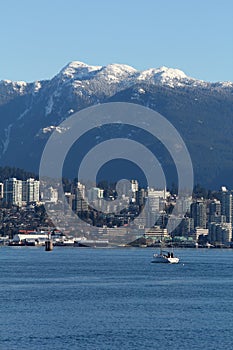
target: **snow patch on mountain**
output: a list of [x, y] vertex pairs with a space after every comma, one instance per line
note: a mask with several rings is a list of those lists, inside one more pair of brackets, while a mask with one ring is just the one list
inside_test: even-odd
[[11, 129], [13, 125], [14, 124], [9, 124], [7, 128], [4, 129], [5, 136], [5, 140], [2, 141], [2, 143], [3, 147], [1, 156], [5, 154], [8, 148], [10, 140], [10, 135]]
[[17, 120], [21, 120], [30, 110], [32, 108], [28, 108], [22, 113], [21, 113], [17, 119]]
[[53, 95], [51, 95], [48, 100], [48, 102], [46, 106], [45, 107], [45, 116], [49, 116], [47, 115], [51, 114], [54, 104]]
[[42, 86], [40, 81], [36, 81], [32, 84], [34, 85], [33, 88], [34, 93], [36, 93], [40, 90]]
[[0, 88], [3, 89], [9, 93], [11, 93], [15, 92], [20, 95], [24, 94], [28, 85], [26, 82], [22, 81], [15, 81], [7, 80], [4, 80], [0, 81]]
[[56, 126], [51, 125], [53, 126], [49, 126], [42, 129], [42, 131], [44, 134], [53, 132], [54, 131], [59, 132], [57, 133], [62, 133], [68, 130], [70, 128], [66, 127], [68, 128]]
[[227, 81], [226, 82], [222, 82], [212, 83], [212, 86], [218, 88], [224, 88], [228, 89], [229, 88], [233, 88], [233, 82]]
[[26, 87], [27, 87], [27, 83], [23, 81], [15, 81], [17, 82], [13, 82], [13, 89], [14, 89], [20, 92], [21, 93], [23, 93]]
[[52, 126], [48, 126], [40, 129], [38, 133], [37, 132], [36, 137], [43, 138], [43, 136], [49, 135], [54, 132], [58, 132], [56, 133], [61, 134], [67, 131], [68, 129], [69, 131], [69, 127], [63, 127], [51, 125]]
[[145, 94], [146, 92], [144, 89], [140, 88], [138, 90], [139, 95], [140, 94]]

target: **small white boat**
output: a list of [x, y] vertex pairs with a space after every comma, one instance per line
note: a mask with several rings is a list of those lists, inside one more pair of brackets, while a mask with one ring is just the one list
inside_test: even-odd
[[169, 263], [174, 264], [179, 263], [179, 258], [174, 256], [174, 253], [172, 252], [165, 251], [161, 249], [159, 254], [154, 254], [153, 257], [152, 263]]

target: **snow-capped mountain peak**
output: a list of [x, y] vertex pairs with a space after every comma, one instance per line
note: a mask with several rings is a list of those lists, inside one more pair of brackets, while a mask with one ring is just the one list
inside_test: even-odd
[[59, 75], [66, 79], [79, 80], [87, 80], [91, 79], [96, 76], [98, 79], [102, 79], [111, 81], [124, 79], [137, 73], [137, 70], [130, 66], [122, 64], [110, 64], [106, 66], [94, 66], [78, 61], [73, 61], [63, 68], [59, 74]]
[[6, 80], [2, 80], [1, 82], [0, 80], [0, 84], [1, 86], [10, 87], [14, 90], [20, 92], [18, 93], [22, 93], [27, 86], [29, 84], [24, 81], [16, 81]]
[[79, 61], [75, 61], [71, 62], [67, 65], [60, 71], [59, 75], [69, 79], [73, 79], [78, 80], [87, 79], [89, 78], [91, 73], [95, 72], [95, 73], [99, 71], [102, 67], [103, 66], [92, 66]]
[[182, 71], [178, 69], [171, 68], [164, 66], [161, 67], [156, 69], [156, 72], [159, 74], [165, 75], [171, 77], [169, 78], [181, 79], [188, 78], [186, 74]]
[[178, 69], [169, 68], [164, 66], [163, 66], [159, 68], [152, 68], [141, 72], [138, 78], [138, 80], [143, 81], [150, 81], [150, 83], [161, 84], [167, 85], [173, 87], [176, 85], [181, 85], [185, 83], [193, 81], [195, 81], [196, 80], [192, 78], [187, 76], [184, 72]]
[[76, 82], [75, 87], [80, 86], [80, 82], [88, 81], [94, 79], [94, 81], [102, 82], [109, 85], [119, 83], [125, 86], [142, 81], [150, 82], [152, 84], [163, 84], [172, 87], [192, 84], [196, 82], [200, 86], [203, 82], [187, 76], [184, 72], [178, 69], [170, 68], [163, 66], [159, 68], [152, 68], [142, 71], [140, 71], [128, 65], [116, 63], [103, 66], [94, 66], [78, 61], [73, 61], [64, 67], [56, 77], [57, 77], [63, 81], [71, 81]]
[[121, 64], [113, 63], [115, 64], [110, 64], [106, 66], [102, 67], [102, 71], [115, 75], [128, 75], [137, 73], [137, 70], [129, 65]]
[[134, 68], [130, 66], [122, 64], [110, 64], [106, 66], [103, 66], [101, 70], [99, 71], [97, 75], [98, 79], [102, 79], [106, 81], [111, 84], [112, 83], [116, 83], [125, 81], [125, 82], [130, 78], [136, 76], [139, 72]]

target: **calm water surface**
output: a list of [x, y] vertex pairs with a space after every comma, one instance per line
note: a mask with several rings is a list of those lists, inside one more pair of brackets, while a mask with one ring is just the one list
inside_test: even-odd
[[154, 251], [150, 249], [100, 249], [78, 248], [56, 248], [51, 252], [45, 252], [43, 248], [24, 248], [2, 247], [0, 251], [0, 350], [75, 349], [98, 349], [102, 350], [137, 349], [185, 349], [232, 349], [233, 339], [233, 250], [195, 249], [176, 250], [176, 254], [182, 259], [179, 265], [155, 264], [150, 263]]

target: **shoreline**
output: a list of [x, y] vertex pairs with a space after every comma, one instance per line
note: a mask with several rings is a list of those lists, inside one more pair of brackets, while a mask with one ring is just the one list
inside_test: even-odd
[[[161, 245], [147, 246], [123, 245], [95, 246], [81, 246], [70, 244], [58, 245], [54, 244], [52, 248], [76, 248], [83, 249], [87, 248], [98, 249], [161, 249], [159, 248], [168, 249], [209, 249], [213, 250], [217, 249], [218, 250], [220, 249], [229, 250], [233, 249], [233, 245], [229, 246], [220, 246], [222, 245], [207, 247], [209, 246], [198, 245], [200, 246], [196, 246], [174, 245], [167, 245], [159, 246]], [[45, 245], [41, 245], [19, 244], [0, 244], [0, 248], [10, 247], [11, 248], [41, 248], [45, 249]]]

